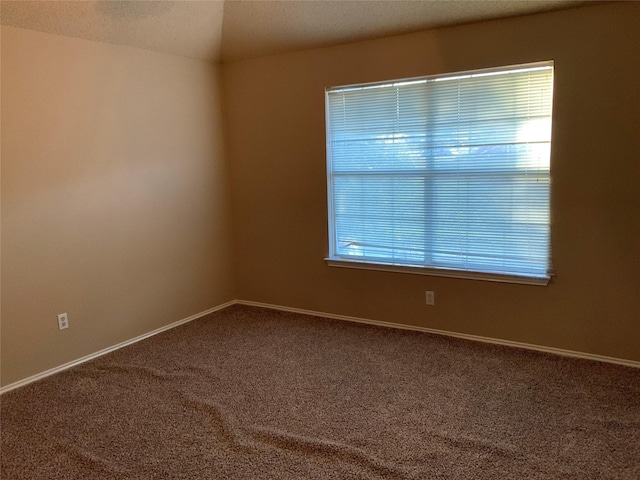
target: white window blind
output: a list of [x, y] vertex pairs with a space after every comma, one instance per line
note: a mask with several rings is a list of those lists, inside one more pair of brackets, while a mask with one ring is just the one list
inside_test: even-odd
[[553, 68], [552, 62], [373, 84], [326, 89], [330, 252], [329, 259], [387, 265], [545, 279], [551, 274], [550, 247], [550, 156]]

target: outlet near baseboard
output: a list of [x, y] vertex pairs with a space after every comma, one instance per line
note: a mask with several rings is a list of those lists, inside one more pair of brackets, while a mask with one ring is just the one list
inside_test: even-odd
[[435, 295], [433, 291], [426, 291], [426, 304], [429, 305], [435, 305]]
[[58, 322], [58, 326], [59, 330], [67, 329], [69, 326], [68, 317], [67, 313], [62, 313], [57, 315]]

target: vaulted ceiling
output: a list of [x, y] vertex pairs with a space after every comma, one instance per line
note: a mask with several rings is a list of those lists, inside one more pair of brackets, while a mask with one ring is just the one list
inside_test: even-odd
[[2, 0], [0, 6], [1, 23], [5, 25], [85, 39], [149, 49], [184, 56], [214, 61], [230, 61], [416, 31], [431, 28], [578, 6], [587, 2], [576, 0], [315, 0], [258, 1], [238, 0], [171, 1], [157, 0], [85, 1], [22, 1]]

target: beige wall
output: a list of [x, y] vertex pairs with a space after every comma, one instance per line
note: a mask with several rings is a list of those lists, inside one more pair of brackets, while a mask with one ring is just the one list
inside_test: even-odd
[[[1, 341], [2, 385], [7, 385], [236, 298], [519, 341], [640, 361], [640, 101], [639, 3], [593, 5], [579, 9], [465, 26], [215, 66], [195, 60], [5, 27], [1, 28], [2, 108]], [[327, 241], [324, 116], [324, 87], [550, 59], [556, 62], [553, 156], [553, 249], [557, 276], [548, 288], [326, 267]], [[71, 329], [57, 331], [56, 313], [69, 312]], [[436, 291], [436, 307], [424, 306], [424, 290]], [[227, 135], [226, 162], [223, 153], [221, 90]], [[227, 162], [233, 167], [229, 185]]]
[[[640, 361], [640, 43], [640, 3], [618, 3], [476, 24], [347, 45], [224, 64], [225, 116], [232, 183], [238, 298], [262, 302], [512, 340]], [[556, 68], [552, 160], [553, 253], [557, 275], [548, 288], [328, 267], [322, 259], [328, 254], [323, 89], [327, 86], [374, 81], [529, 62], [554, 59]], [[424, 290], [436, 291], [436, 307], [425, 306]]]
[[[2, 332], [2, 385], [6, 385], [234, 299], [227, 172], [223, 158], [219, 67], [199, 61], [130, 48], [2, 27]], [[71, 327], [63, 332], [57, 329], [56, 313], [68, 312]]]

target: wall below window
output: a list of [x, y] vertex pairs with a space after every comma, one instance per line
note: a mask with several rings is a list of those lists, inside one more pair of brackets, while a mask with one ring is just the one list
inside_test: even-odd
[[[234, 298], [227, 168], [223, 154], [219, 67], [204, 62], [169, 55], [6, 27], [2, 29], [2, 385], [7, 385], [206, 310]], [[58, 332], [56, 314], [68, 312], [70, 329]]]
[[[588, 6], [582, 8], [443, 29], [346, 45], [225, 64], [223, 70], [228, 152], [231, 168], [238, 299], [405, 324], [640, 361], [640, 170], [637, 165], [640, 154], [640, 97], [639, 4], [631, 2]], [[323, 259], [328, 254], [324, 114], [324, 87], [450, 72], [546, 60], [555, 61], [555, 94], [552, 154], [552, 244], [556, 276], [548, 287], [531, 286], [328, 267]], [[436, 306], [425, 306], [425, 290], [435, 291]]]

